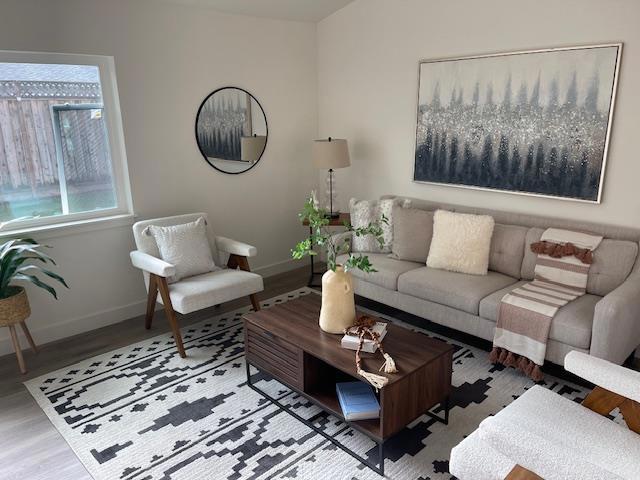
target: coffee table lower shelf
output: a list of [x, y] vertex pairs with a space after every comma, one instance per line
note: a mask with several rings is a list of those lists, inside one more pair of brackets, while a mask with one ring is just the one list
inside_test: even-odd
[[[328, 391], [304, 392], [276, 377], [251, 362], [246, 358], [246, 365], [247, 385], [279, 408], [292, 416], [345, 452], [380, 475], [384, 476], [384, 445], [387, 440], [379, 435], [379, 421], [372, 420], [347, 421], [342, 414], [337, 395]], [[299, 415], [290, 408], [256, 386], [251, 379], [251, 366], [256, 369], [284, 384], [289, 388], [310, 401], [326, 412], [340, 419], [372, 440], [377, 445], [378, 453], [378, 461], [374, 463], [364, 458], [318, 427], [311, 421]], [[440, 405], [444, 410], [444, 418], [429, 411], [423, 412], [437, 421], [447, 425], [449, 417], [449, 398], [447, 397]]]

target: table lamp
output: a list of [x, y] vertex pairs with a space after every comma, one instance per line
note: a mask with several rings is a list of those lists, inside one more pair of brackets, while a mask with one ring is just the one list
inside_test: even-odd
[[241, 161], [247, 161], [252, 164], [258, 161], [264, 150], [265, 149], [267, 137], [254, 134], [253, 136], [245, 136], [241, 137]]
[[328, 139], [314, 140], [312, 152], [314, 167], [322, 169], [328, 169], [329, 195], [329, 201], [330, 205], [329, 214], [330, 218], [335, 218], [339, 217], [339, 212], [333, 212], [333, 200], [334, 196], [333, 187], [334, 180], [333, 177], [333, 170], [337, 168], [342, 168], [350, 166], [350, 160], [347, 142], [345, 139], [332, 139], [330, 136]]

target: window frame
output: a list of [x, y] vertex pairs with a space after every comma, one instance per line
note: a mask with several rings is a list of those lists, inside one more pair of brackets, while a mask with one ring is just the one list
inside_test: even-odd
[[[110, 56], [58, 53], [12, 51], [0, 50], [0, 62], [5, 63], [64, 64], [98, 66], [102, 93], [102, 102], [110, 155], [112, 164], [116, 204], [114, 208], [83, 212], [63, 214], [38, 218], [11, 221], [0, 230], [0, 237], [21, 231], [35, 232], [61, 228], [66, 225], [75, 226], [85, 223], [92, 224], [99, 220], [106, 220], [128, 216], [133, 217], [132, 200], [120, 105], [116, 77], [114, 57]], [[62, 152], [57, 152], [58, 157]]]

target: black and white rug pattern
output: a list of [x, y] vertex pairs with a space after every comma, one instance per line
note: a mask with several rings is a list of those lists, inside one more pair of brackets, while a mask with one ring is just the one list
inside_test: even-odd
[[[165, 334], [87, 360], [26, 382], [26, 386], [53, 424], [96, 480], [259, 479], [378, 479], [383, 478], [247, 387], [243, 350], [242, 316], [249, 307], [181, 329], [189, 358], [180, 359], [170, 334]], [[387, 478], [419, 480], [453, 478], [447, 471], [450, 449], [473, 431], [484, 418], [497, 412], [524, 392], [532, 383], [513, 370], [490, 365], [485, 351], [443, 338], [455, 346], [450, 422], [444, 425], [425, 415], [415, 421], [385, 445]], [[252, 377], [260, 387], [372, 462], [377, 461], [377, 449], [371, 441], [336, 418], [326, 414], [279, 383], [261, 374]], [[572, 399], [583, 398], [584, 388], [548, 376], [546, 387]], [[304, 295], [318, 293], [305, 288], [262, 302], [265, 308]], [[413, 330], [419, 329], [387, 317]]]

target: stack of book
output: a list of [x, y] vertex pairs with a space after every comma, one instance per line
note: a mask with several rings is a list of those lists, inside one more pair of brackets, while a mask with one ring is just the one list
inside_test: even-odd
[[374, 419], [379, 418], [380, 412], [380, 406], [377, 398], [371, 386], [363, 382], [358, 381], [350, 382], [336, 383], [336, 389], [338, 398], [345, 420], [351, 421], [358, 420]]
[[[341, 347], [357, 351], [359, 343], [359, 339], [357, 335], [346, 333], [341, 340]], [[375, 353], [377, 349], [377, 346], [375, 342], [369, 338], [365, 337], [362, 349], [362, 352]], [[387, 332], [386, 325], [388, 324], [382, 322], [378, 322], [371, 328], [375, 332], [379, 334], [379, 341], [382, 341]]]

